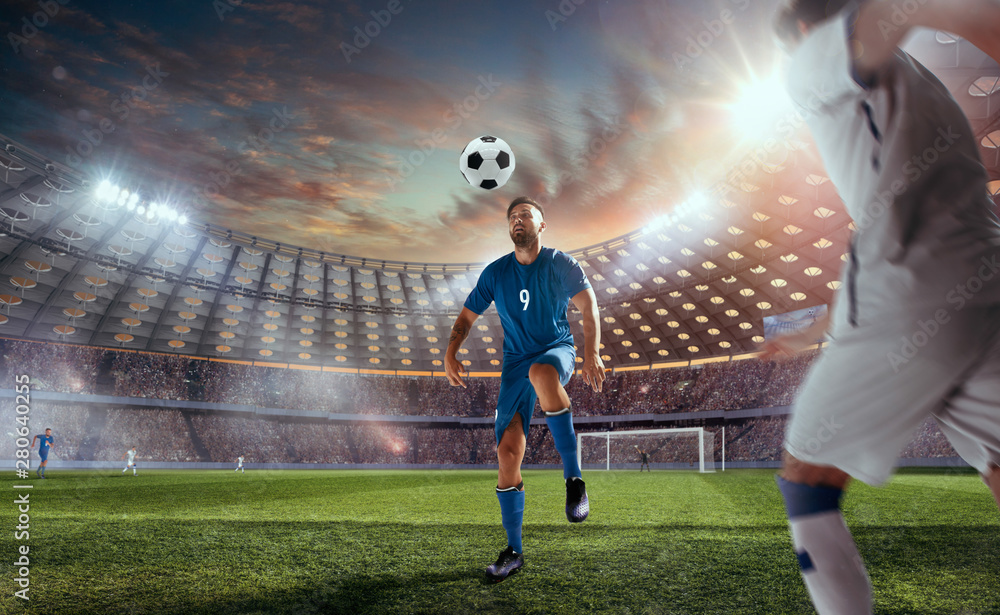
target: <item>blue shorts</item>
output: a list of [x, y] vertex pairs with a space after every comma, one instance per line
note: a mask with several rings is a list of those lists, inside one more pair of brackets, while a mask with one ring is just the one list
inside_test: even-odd
[[47, 461], [47, 457], [49, 452], [49, 448], [47, 447], [45, 448], [39, 448], [39, 456], [41, 461], [43, 462]]
[[558, 346], [539, 354], [521, 359], [514, 363], [504, 363], [495, 417], [495, 437], [498, 446], [504, 432], [517, 412], [521, 415], [523, 428], [526, 438], [537, 399], [537, 395], [529, 379], [529, 370], [533, 364], [546, 364], [554, 366], [559, 375], [560, 383], [564, 386], [570, 381], [574, 368], [576, 352], [572, 346]]

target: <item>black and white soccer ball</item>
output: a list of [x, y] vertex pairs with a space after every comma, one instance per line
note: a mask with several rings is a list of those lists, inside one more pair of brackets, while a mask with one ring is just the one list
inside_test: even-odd
[[485, 135], [472, 140], [463, 151], [460, 157], [460, 171], [467, 181], [474, 186], [490, 190], [503, 186], [510, 178], [515, 168], [515, 160], [512, 150], [504, 140], [493, 136]]

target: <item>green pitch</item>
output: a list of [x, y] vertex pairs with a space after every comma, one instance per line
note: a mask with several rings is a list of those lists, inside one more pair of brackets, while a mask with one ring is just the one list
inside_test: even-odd
[[[675, 472], [587, 472], [592, 514], [584, 524], [571, 525], [565, 520], [561, 472], [526, 471], [525, 569], [497, 586], [484, 583], [483, 570], [506, 544], [493, 487], [496, 474], [486, 471], [248, 471], [156, 471], [139, 469], [141, 473], [49, 471], [49, 480], [34, 480], [30, 496], [30, 603], [14, 598], [16, 507], [11, 489], [0, 508], [3, 588], [0, 612], [77, 614], [272, 613], [649, 613], [791, 614], [813, 612], [797, 569], [772, 471], [735, 471], [705, 475]], [[1000, 514], [978, 476], [965, 471], [902, 472], [881, 490], [856, 484], [845, 498], [845, 513], [872, 576], [878, 613], [965, 614], [1000, 613]]]

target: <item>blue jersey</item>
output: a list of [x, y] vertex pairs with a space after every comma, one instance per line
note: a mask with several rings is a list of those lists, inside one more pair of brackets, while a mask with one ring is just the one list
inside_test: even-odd
[[574, 345], [566, 313], [570, 299], [591, 286], [581, 266], [573, 257], [555, 249], [543, 247], [538, 257], [529, 265], [519, 264], [513, 252], [487, 265], [464, 305], [471, 311], [480, 315], [495, 301], [504, 331], [504, 357], [506, 362], [537, 354], [560, 345]]
[[50, 446], [55, 442], [53, 436], [38, 435], [36, 436], [39, 440], [39, 451], [47, 451]]

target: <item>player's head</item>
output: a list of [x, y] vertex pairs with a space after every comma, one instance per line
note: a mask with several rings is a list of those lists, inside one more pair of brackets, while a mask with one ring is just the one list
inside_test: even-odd
[[537, 241], [539, 235], [547, 226], [544, 220], [544, 210], [533, 198], [522, 196], [513, 200], [507, 209], [507, 217], [510, 236], [515, 245], [519, 247], [526, 247]]
[[51, 428], [47, 428], [45, 429], [45, 433], [47, 436], [52, 434], [52, 429]]
[[776, 16], [774, 26], [776, 35], [781, 46], [790, 51], [795, 49], [810, 29], [840, 12], [850, 4], [859, 4], [862, 0], [782, 0]]
[[508, 207], [507, 214], [507, 218], [509, 219], [514, 208], [520, 205], [526, 204], [531, 206], [539, 212], [540, 217], [544, 219], [544, 211], [541, 205], [535, 200], [527, 196], [520, 196], [513, 200]]

